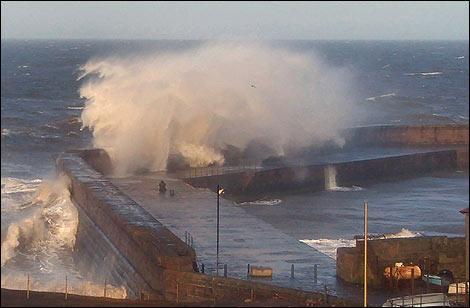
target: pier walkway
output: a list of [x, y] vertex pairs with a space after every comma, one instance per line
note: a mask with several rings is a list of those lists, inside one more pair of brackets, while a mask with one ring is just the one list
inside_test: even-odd
[[[247, 279], [247, 264], [262, 266], [267, 266], [273, 268], [273, 276], [272, 280], [261, 279], [266, 283], [272, 283], [280, 286], [301, 289], [308, 291], [324, 291], [324, 284], [328, 287], [328, 292], [340, 296], [345, 296], [338, 287], [335, 276], [335, 260], [325, 255], [290, 236], [285, 234], [267, 223], [249, 214], [240, 206], [231, 201], [220, 198], [220, 225], [219, 276], [223, 275], [223, 265], [227, 264], [229, 277]], [[175, 234], [184, 240], [185, 232], [189, 232], [193, 239], [193, 246], [197, 255], [199, 268], [204, 264], [206, 274], [216, 275], [216, 194], [208, 189], [198, 189], [163, 173], [154, 173], [149, 175], [134, 176], [125, 178], [110, 178], [114, 184], [138, 203]], [[157, 188], [161, 180], [166, 181], [168, 190], [166, 194], [159, 194]], [[314, 264], [318, 264], [317, 284], [314, 281]], [[291, 280], [291, 267], [294, 263], [295, 278]], [[169, 190], [175, 190], [175, 196], [170, 196]]]

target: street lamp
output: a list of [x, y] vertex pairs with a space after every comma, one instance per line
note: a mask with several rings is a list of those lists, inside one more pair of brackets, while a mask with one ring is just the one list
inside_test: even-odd
[[217, 185], [217, 238], [216, 251], [217, 249], [216, 256], [216, 273], [218, 277], [219, 267], [219, 212], [220, 196], [224, 191], [224, 189], [219, 186], [221, 185]]
[[364, 202], [364, 307], [367, 307], [367, 247], [368, 227], [368, 204], [367, 202], [368, 201]]

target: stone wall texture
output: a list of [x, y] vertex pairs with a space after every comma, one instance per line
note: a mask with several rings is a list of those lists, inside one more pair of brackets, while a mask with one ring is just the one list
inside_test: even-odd
[[[423, 273], [428, 273], [435, 274], [444, 269], [452, 271], [455, 278], [464, 279], [466, 271], [465, 266], [465, 238], [461, 237], [455, 238], [451, 238], [440, 236], [433, 237], [398, 238], [368, 241], [368, 283], [373, 287], [381, 287], [386, 282], [383, 273], [384, 269], [389, 266], [393, 265], [397, 262], [402, 262], [406, 264], [413, 263], [421, 267]], [[356, 247], [345, 247], [337, 249], [336, 269], [337, 277], [347, 282], [359, 284], [363, 284], [364, 248], [364, 241], [356, 241]]]
[[[106, 275], [112, 274], [116, 281], [122, 282], [129, 290], [130, 296], [135, 296], [144, 290], [151, 298], [159, 299], [163, 298], [178, 303], [212, 303], [218, 305], [243, 305], [250, 302], [262, 304], [272, 301], [290, 306], [316, 306], [323, 305], [350, 306], [355, 304], [330, 295], [284, 288], [262, 283], [231, 278], [206, 276], [197, 272], [195, 251], [182, 241], [148, 213], [138, 204], [118, 189], [104, 176], [92, 168], [82, 157], [88, 157], [75, 152], [61, 154], [57, 161], [57, 170], [67, 175], [71, 181], [71, 197], [79, 209], [80, 219], [77, 237], [77, 256], [86, 255], [89, 261], [91, 254], [95, 269]], [[88, 240], [96, 232], [106, 238]], [[101, 270], [99, 261], [102, 257]], [[93, 155], [90, 151], [86, 155]]]
[[423, 145], [464, 145], [469, 146], [469, 128], [468, 124], [454, 125], [446, 124], [448, 125], [435, 125], [415, 126], [401, 125], [395, 126], [391, 125], [359, 127], [343, 131], [343, 135], [347, 142], [357, 144], [365, 144], [404, 145], [412, 145], [416, 146]]

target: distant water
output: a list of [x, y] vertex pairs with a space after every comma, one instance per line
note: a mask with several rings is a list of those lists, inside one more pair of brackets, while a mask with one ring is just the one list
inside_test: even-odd
[[[58, 192], [38, 201], [38, 188], [53, 171], [55, 155], [68, 149], [84, 147], [90, 144], [90, 132], [80, 130], [81, 125], [80, 116], [84, 103], [78, 92], [81, 82], [77, 81], [79, 67], [92, 58], [152, 52], [170, 53], [199, 46], [201, 41], [1, 41], [1, 188], [2, 286], [22, 286], [25, 274], [32, 273], [38, 281], [60, 280], [66, 274], [79, 280], [82, 275], [74, 268], [71, 248], [59, 239], [67, 234], [67, 226], [73, 225], [68, 196]], [[469, 61], [468, 42], [398, 42], [360, 41], [356, 42], [338, 41], [278, 41], [270, 43], [319, 55], [329, 64], [349, 67], [356, 74], [360, 104], [365, 115], [357, 125], [381, 124], [469, 123]], [[318, 216], [325, 211], [310, 207], [313, 201], [324, 196], [306, 194], [301, 196], [266, 200], [245, 205], [247, 210], [300, 239], [312, 240], [345, 238], [343, 232], [328, 232], [327, 228], [319, 232], [314, 226]], [[345, 227], [357, 224], [348, 220], [350, 213], [336, 200], [325, 217], [337, 219], [339, 224], [345, 219]], [[451, 210], [469, 201], [463, 195], [468, 193], [468, 180], [461, 179], [458, 197]], [[317, 213], [304, 216], [310, 221], [304, 228], [293, 216], [308, 209]], [[296, 226], [291, 228], [271, 217], [282, 212]], [[342, 191], [324, 192], [325, 196], [335, 199], [334, 194], [366, 194], [367, 188], [363, 191]], [[383, 231], [399, 232], [407, 215], [404, 211], [398, 219], [395, 229]], [[458, 234], [456, 224], [451, 224], [449, 233]], [[46, 232], [36, 233], [34, 228], [46, 228]], [[291, 210], [289, 200], [297, 198]], [[431, 220], [430, 225], [443, 223]], [[31, 234], [43, 234], [38, 239]], [[446, 233], [438, 228], [437, 234]], [[413, 231], [420, 231], [408, 226]]]

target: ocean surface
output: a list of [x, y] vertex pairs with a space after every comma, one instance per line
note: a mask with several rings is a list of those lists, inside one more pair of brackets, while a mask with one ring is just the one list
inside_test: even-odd
[[[101, 280], [85, 279], [74, 265], [72, 254], [77, 217], [63, 181], [48, 181], [54, 175], [54, 157], [65, 150], [91, 146], [92, 140], [89, 130], [81, 130], [81, 113], [85, 102], [78, 93], [82, 82], [77, 80], [80, 75], [80, 67], [92, 59], [153, 53], [171, 54], [203, 45], [202, 41], [43, 41], [1, 41], [1, 193], [2, 287], [25, 288], [27, 275], [31, 275], [34, 289], [59, 290], [66, 275], [78, 293], [97, 294]], [[437, 41], [433, 42], [355, 41], [277, 41], [268, 43], [308, 54], [314, 53], [333, 66], [346, 67], [354, 73], [357, 93], [353, 96], [363, 115], [354, 125], [397, 124], [468, 123], [469, 119], [469, 61], [468, 42]], [[463, 220], [457, 210], [468, 205], [469, 182], [468, 174], [454, 173], [437, 175], [394, 183], [381, 183], [370, 187], [346, 189], [309, 194], [283, 196], [242, 205], [246, 210], [284, 232], [333, 257], [335, 246], [350, 244], [353, 236], [360, 233], [361, 204], [365, 198], [370, 202], [371, 232], [382, 233], [440, 234], [454, 236], [463, 234]], [[123, 296], [116, 285], [116, 297]]]

